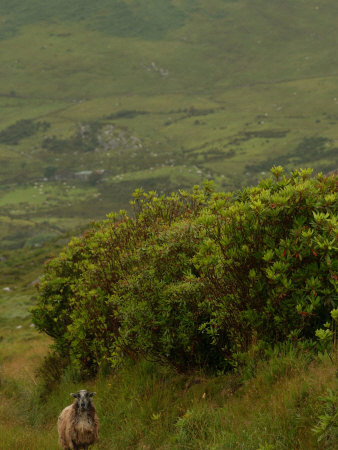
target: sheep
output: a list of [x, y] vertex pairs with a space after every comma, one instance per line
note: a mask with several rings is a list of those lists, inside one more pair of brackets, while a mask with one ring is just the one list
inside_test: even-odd
[[72, 393], [70, 395], [76, 398], [72, 404], [63, 409], [58, 419], [58, 427], [59, 443], [63, 450], [78, 450], [82, 449], [87, 450], [89, 446], [93, 444], [98, 440], [99, 422], [95, 407], [91, 400], [96, 393], [94, 392], [90, 393], [86, 390], [79, 390], [76, 394]]

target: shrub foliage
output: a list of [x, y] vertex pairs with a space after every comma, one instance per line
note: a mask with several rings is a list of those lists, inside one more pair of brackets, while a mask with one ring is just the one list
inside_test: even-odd
[[30, 119], [24, 119], [16, 122], [0, 132], [0, 143], [15, 145], [19, 144], [20, 140], [31, 136], [35, 134], [40, 130], [45, 131], [50, 127], [50, 123], [45, 121], [41, 122], [36, 122]]
[[195, 187], [192, 193], [178, 192], [167, 197], [136, 190], [132, 203], [134, 214], [131, 218], [125, 211], [108, 215], [106, 220], [96, 224], [81, 237], [74, 238], [58, 257], [48, 262], [40, 286], [39, 302], [32, 312], [34, 322], [38, 328], [54, 338], [56, 351], [85, 373], [94, 373], [101, 364], [115, 366], [126, 355], [137, 357], [141, 355], [170, 364], [181, 370], [203, 367], [213, 370], [226, 370], [237, 365], [241, 355], [253, 345], [272, 344], [290, 339], [297, 340], [314, 337], [316, 330], [330, 319], [330, 312], [335, 306], [337, 287], [337, 176], [310, 178], [311, 170], [294, 171], [290, 177], [285, 176], [281, 167], [272, 168], [273, 177], [262, 181], [258, 186], [231, 193], [214, 193], [209, 182], [202, 189]]

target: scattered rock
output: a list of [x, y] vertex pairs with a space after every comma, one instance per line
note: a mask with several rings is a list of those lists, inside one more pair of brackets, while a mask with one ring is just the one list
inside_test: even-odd
[[5, 287], [4, 286], [3, 291], [8, 292], [12, 291], [11, 290], [11, 288], [9, 287]]
[[149, 67], [146, 67], [146, 69], [148, 72], [153, 71], [157, 73], [159, 73], [160, 76], [164, 78], [168, 77], [169, 73], [169, 71], [160, 67], [157, 66], [155, 62], [152, 62]]

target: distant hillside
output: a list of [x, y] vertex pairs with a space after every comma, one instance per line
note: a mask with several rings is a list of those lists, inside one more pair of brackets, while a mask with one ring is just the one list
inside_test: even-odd
[[313, 1], [225, 0], [88, 1], [1, 0], [0, 5], [0, 77], [0, 229], [2, 250], [38, 246], [66, 231], [85, 224], [91, 219], [103, 217], [106, 212], [126, 206], [131, 192], [138, 187], [167, 193], [178, 188], [187, 188], [206, 179], [215, 179], [217, 189], [233, 190], [244, 184], [254, 184], [273, 164], [281, 163], [289, 169], [303, 165], [326, 171], [337, 167], [337, 43], [336, 22], [338, 6], [334, 0]]

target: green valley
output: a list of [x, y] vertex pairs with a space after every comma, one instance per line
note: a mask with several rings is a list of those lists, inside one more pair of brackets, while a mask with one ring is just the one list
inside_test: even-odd
[[[129, 195], [137, 187], [167, 192], [177, 188], [187, 188], [206, 179], [214, 179], [219, 188], [229, 190], [254, 183], [277, 162], [291, 168], [310, 164], [318, 171], [335, 169], [337, 162], [337, 37], [335, 32], [337, 9], [335, 2], [295, 1], [280, 2], [254, 1], [152, 1], [143, 6], [139, 1], [97, 1], [51, 2], [18, 0], [0, 3], [0, 75], [1, 79], [0, 100], [0, 201], [3, 218], [30, 220], [34, 225], [19, 240], [20, 229], [15, 226], [1, 238], [1, 249], [21, 247], [23, 243], [40, 233], [54, 234], [54, 224], [58, 221], [60, 230], [66, 231], [73, 218], [81, 218], [82, 223], [104, 216], [108, 211], [127, 207]], [[37, 192], [36, 201], [31, 193], [37, 183], [50, 193], [49, 200]]]

